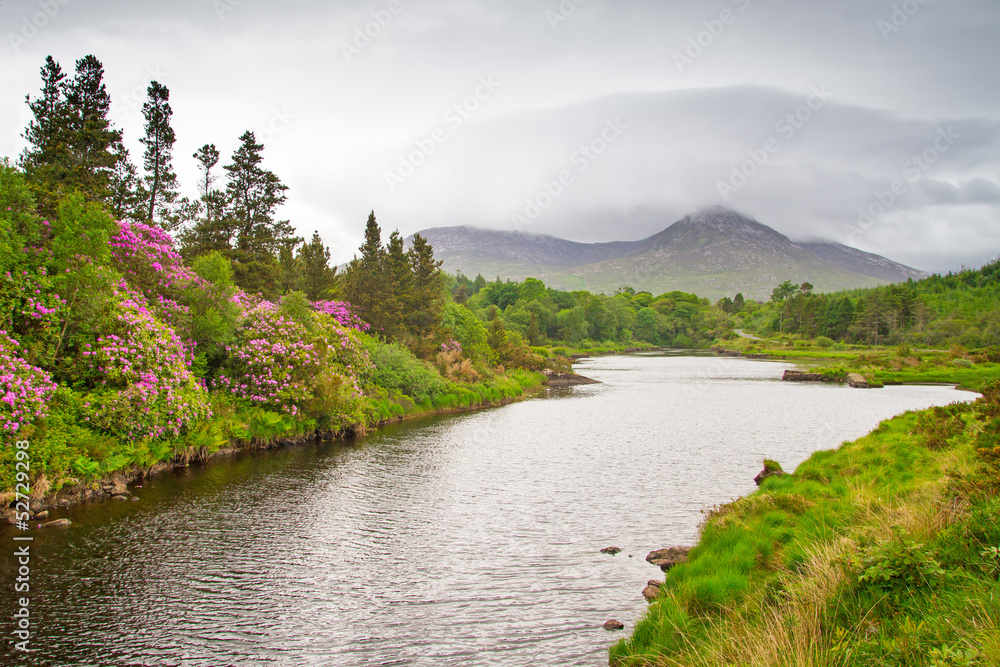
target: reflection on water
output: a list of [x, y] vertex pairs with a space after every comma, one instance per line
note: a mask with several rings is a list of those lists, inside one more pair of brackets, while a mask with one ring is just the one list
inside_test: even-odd
[[[865, 434], [881, 420], [900, 412], [974, 397], [945, 387], [895, 387], [869, 391], [778, 382], [786, 364], [714, 357], [636, 355], [585, 360], [577, 369], [605, 384], [550, 391], [547, 399], [387, 428], [362, 440], [251, 454], [169, 474], [135, 490], [140, 503], [100, 503], [68, 512], [73, 527], [37, 533], [33, 545], [31, 609], [38, 627], [31, 664], [184, 666], [265, 665], [602, 665], [614, 636], [600, 628], [612, 616], [631, 626], [645, 608], [640, 592], [647, 579], [660, 573], [642, 559], [653, 548], [694, 543], [702, 510], [750, 491], [765, 455], [792, 469], [813, 452]], [[11, 557], [0, 558], [4, 582], [14, 577]], [[598, 551], [611, 544], [625, 550], [613, 558]], [[12, 595], [6, 594], [0, 612], [10, 619]]]

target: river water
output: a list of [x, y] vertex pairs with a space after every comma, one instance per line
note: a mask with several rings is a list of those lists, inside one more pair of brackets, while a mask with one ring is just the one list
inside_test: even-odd
[[[600, 629], [606, 619], [619, 618], [629, 632], [646, 607], [639, 591], [661, 572], [643, 561], [650, 549], [695, 543], [702, 510], [752, 491], [764, 457], [777, 459], [790, 471], [814, 452], [863, 435], [883, 419], [907, 410], [975, 398], [972, 394], [934, 385], [869, 390], [778, 381], [787, 364], [706, 356], [653, 354], [597, 358], [580, 363], [576, 370], [605, 384], [550, 390], [542, 397], [500, 408], [389, 427], [363, 439], [249, 454], [175, 471], [133, 490], [140, 502], [98, 503], [52, 515], [72, 518], [72, 527], [33, 532], [31, 572], [32, 655], [8, 653], [1, 664], [111, 667], [122, 665], [205, 667], [276, 665], [604, 665], [609, 645], [623, 634]], [[0, 556], [3, 587], [0, 610], [7, 620], [13, 612], [13, 556]], [[611, 544], [624, 550], [614, 557], [599, 552]], [[10, 531], [0, 534], [3, 545], [13, 545]], [[12, 627], [5, 621], [4, 644]]]

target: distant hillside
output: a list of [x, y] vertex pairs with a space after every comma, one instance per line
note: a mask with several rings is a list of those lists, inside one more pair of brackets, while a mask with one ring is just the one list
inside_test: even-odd
[[813, 252], [825, 259], [854, 272], [873, 277], [889, 282], [901, 282], [911, 278], [918, 280], [926, 278], [929, 274], [898, 263], [879, 255], [862, 251], [855, 248], [832, 242], [800, 242], [796, 245]]
[[589, 244], [522, 232], [484, 230], [471, 227], [441, 227], [419, 232], [429, 239], [447, 271], [460, 271], [470, 277], [480, 273], [488, 279], [538, 277], [554, 288], [609, 292], [625, 285], [657, 293], [680, 289], [713, 299], [742, 292], [748, 298], [767, 298], [774, 286], [785, 280], [812, 283], [817, 290], [826, 291], [865, 287], [923, 277], [927, 274], [873, 254], [831, 242], [796, 243], [768, 226], [730, 210], [715, 206], [681, 219], [660, 233], [639, 241]]

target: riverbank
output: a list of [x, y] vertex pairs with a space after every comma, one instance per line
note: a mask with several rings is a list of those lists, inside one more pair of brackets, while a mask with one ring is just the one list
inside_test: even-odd
[[709, 511], [688, 563], [671, 568], [656, 600], [630, 636], [611, 648], [610, 664], [616, 667], [644, 665], [764, 666], [803, 665], [1000, 665], [1000, 450], [997, 446], [1000, 387], [993, 385], [976, 405], [958, 405], [905, 414], [884, 422], [869, 435], [831, 451], [817, 452], [791, 475], [766, 478], [757, 492]]
[[854, 373], [861, 375], [874, 385], [921, 384], [953, 384], [961, 388], [975, 391], [990, 382], [1000, 379], [1000, 356], [989, 350], [969, 352], [961, 347], [946, 351], [936, 350], [913, 350], [904, 346], [896, 347], [879, 347], [839, 346], [824, 348], [813, 345], [787, 345], [782, 342], [742, 339], [721, 341], [711, 349], [725, 356], [792, 361], [803, 365], [803, 369], [819, 373], [832, 380], [846, 381], [849, 374]]
[[[259, 409], [245, 409], [224, 400], [216, 401], [213, 418], [177, 441], [169, 457], [146, 466], [126, 465], [82, 479], [65, 475], [51, 480], [42, 475], [31, 485], [30, 515], [32, 520], [47, 518], [47, 510], [68, 507], [85, 501], [103, 499], [130, 500], [129, 484], [158, 475], [175, 468], [247, 451], [272, 449], [364, 434], [385, 425], [437, 415], [460, 413], [501, 406], [530, 397], [543, 389], [548, 381], [545, 374], [515, 369], [489, 383], [467, 386], [454, 385], [450, 392], [419, 404], [411, 401], [370, 400], [364, 421], [337, 428], [321, 426], [313, 419], [296, 418]], [[11, 524], [17, 521], [17, 511], [8, 508], [0, 516], [0, 521]], [[0, 500], [5, 506], [14, 499], [13, 491], [0, 494]]]

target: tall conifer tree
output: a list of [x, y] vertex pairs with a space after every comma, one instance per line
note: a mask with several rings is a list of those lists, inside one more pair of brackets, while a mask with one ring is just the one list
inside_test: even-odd
[[141, 109], [145, 120], [145, 136], [140, 141], [145, 147], [143, 162], [145, 172], [144, 181], [148, 199], [146, 207], [146, 218], [151, 225], [158, 214], [162, 225], [164, 216], [169, 215], [169, 206], [176, 201], [178, 194], [177, 178], [172, 165], [172, 152], [176, 137], [171, 125], [172, 110], [169, 101], [169, 90], [157, 81], [152, 81], [147, 90], [148, 99]]

